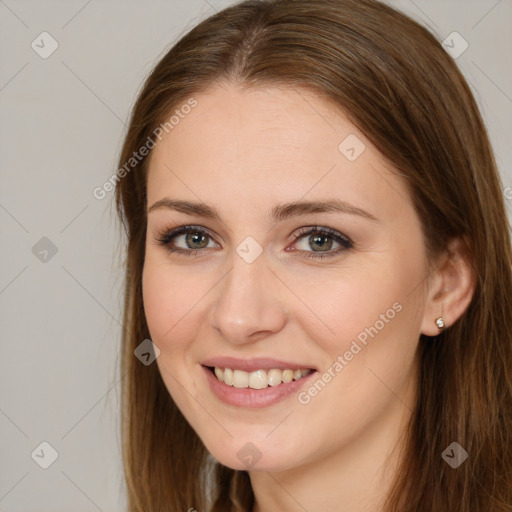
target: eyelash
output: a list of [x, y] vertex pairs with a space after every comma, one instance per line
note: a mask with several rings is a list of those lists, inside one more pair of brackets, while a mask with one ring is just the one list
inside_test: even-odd
[[[330, 228], [324, 227], [314, 226], [310, 227], [301, 228], [294, 234], [293, 239], [294, 243], [308, 235], [319, 234], [328, 236], [332, 238], [342, 246], [334, 251], [329, 253], [321, 252], [300, 251], [308, 254], [300, 256], [305, 258], [322, 259], [322, 258], [335, 256], [345, 251], [353, 248], [353, 242], [346, 236]], [[156, 241], [162, 246], [164, 246], [169, 253], [176, 253], [188, 256], [194, 256], [200, 252], [204, 252], [206, 248], [200, 249], [186, 249], [171, 247], [170, 244], [175, 237], [183, 234], [198, 233], [205, 235], [213, 239], [207, 230], [198, 226], [182, 226], [166, 230], [157, 234]]]

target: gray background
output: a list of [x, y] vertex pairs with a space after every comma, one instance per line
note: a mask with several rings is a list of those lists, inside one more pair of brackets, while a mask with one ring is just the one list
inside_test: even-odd
[[[48, 1], [0, 0], [1, 65], [0, 70], [0, 223], [1, 229], [0, 310], [1, 342], [0, 371], [0, 511], [120, 511], [124, 506], [118, 418], [119, 392], [118, 358], [120, 333], [122, 270], [119, 263], [119, 235], [110, 192], [104, 200], [96, 200], [91, 193], [114, 173], [128, 115], [143, 78], [176, 39], [203, 18], [234, 2], [217, 0], [117, 1]], [[509, 210], [512, 197], [511, 141], [512, 127], [512, 0], [406, 0], [389, 2], [429, 27], [441, 41], [456, 30], [470, 45], [456, 60], [471, 85], [484, 116], [495, 150]], [[59, 43], [56, 51], [44, 60], [30, 45], [45, 30]], [[51, 461], [51, 450], [39, 443], [47, 441], [59, 455], [47, 470], [38, 464]]]

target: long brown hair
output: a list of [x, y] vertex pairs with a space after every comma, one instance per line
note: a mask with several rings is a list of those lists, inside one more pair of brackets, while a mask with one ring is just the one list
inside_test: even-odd
[[[512, 285], [510, 234], [496, 163], [482, 118], [471, 92], [460, 71], [433, 34], [407, 16], [375, 0], [247, 0], [207, 18], [178, 41], [158, 63], [145, 82], [135, 104], [120, 158], [115, 200], [127, 237], [125, 299], [122, 338], [122, 429], [123, 459], [130, 512], [184, 511], [193, 508], [200, 511], [230, 512], [251, 510], [254, 499], [247, 471], [232, 470], [211, 459], [204, 446], [171, 399], [155, 364], [144, 366], [134, 355], [134, 350], [149, 334], [143, 309], [142, 284], [146, 229], [146, 181], [148, 157], [138, 160], [128, 169], [125, 163], [154, 136], [154, 131], [177, 108], [214, 83], [223, 80], [247, 86], [283, 85], [306, 88], [327, 100], [361, 130], [411, 186], [413, 203], [422, 223], [428, 255], [436, 255], [455, 236], [464, 236], [468, 243], [477, 283], [472, 301], [460, 319], [434, 339], [421, 335], [419, 396], [407, 430], [407, 451], [386, 502], [385, 511], [503, 512], [512, 510]], [[470, 456], [455, 470], [440, 457], [445, 449], [456, 440]]]

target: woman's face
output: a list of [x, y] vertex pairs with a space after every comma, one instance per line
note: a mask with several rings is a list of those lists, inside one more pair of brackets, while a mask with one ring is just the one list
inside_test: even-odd
[[[230, 468], [275, 471], [290, 469], [341, 453], [358, 453], [358, 447], [370, 444], [384, 452], [414, 405], [416, 389], [416, 351], [425, 309], [428, 278], [422, 231], [406, 185], [359, 130], [329, 104], [308, 91], [291, 88], [262, 88], [249, 90], [227, 84], [193, 96], [198, 105], [180, 110], [179, 120], [153, 150], [148, 174], [147, 193], [149, 210], [143, 282], [144, 307], [152, 341], [161, 350], [156, 362], [169, 393], [212, 455]], [[167, 233], [172, 229], [190, 226], [186, 232]], [[216, 367], [221, 382], [209, 367]]]

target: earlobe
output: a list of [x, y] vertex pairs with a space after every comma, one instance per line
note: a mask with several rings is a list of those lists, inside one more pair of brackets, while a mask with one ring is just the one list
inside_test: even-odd
[[456, 238], [451, 240], [442, 256], [438, 260], [437, 268], [432, 275], [430, 291], [427, 298], [421, 332], [428, 336], [435, 336], [455, 323], [464, 314], [472, 299], [475, 288], [475, 275], [471, 263], [470, 253], [462, 238]]

